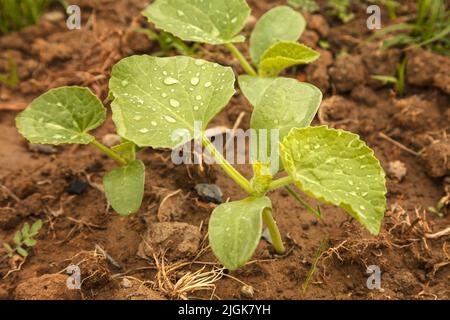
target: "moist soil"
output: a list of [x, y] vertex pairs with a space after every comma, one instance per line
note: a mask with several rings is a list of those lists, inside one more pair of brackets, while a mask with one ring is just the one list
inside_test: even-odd
[[[309, 66], [288, 70], [285, 75], [316, 84], [324, 93], [324, 100], [314, 125], [324, 124], [358, 133], [375, 152], [387, 173], [388, 205], [380, 236], [372, 236], [342, 210], [332, 206], [321, 204], [322, 219], [318, 219], [303, 208], [283, 189], [270, 193], [276, 218], [287, 249], [285, 256], [277, 256], [265, 240], [261, 241], [251, 261], [244, 267], [232, 273], [222, 269], [208, 247], [207, 234], [208, 218], [217, 204], [205, 202], [194, 189], [198, 183], [214, 183], [222, 189], [223, 201], [240, 199], [246, 194], [216, 166], [174, 165], [170, 160], [170, 151], [148, 149], [139, 154], [146, 166], [145, 196], [141, 211], [130, 217], [121, 217], [108, 207], [101, 186], [102, 176], [116, 164], [89, 146], [62, 146], [56, 147], [30, 146], [17, 132], [14, 121], [16, 115], [36, 97], [51, 88], [67, 85], [89, 86], [107, 105], [108, 81], [112, 66], [123, 57], [135, 54], [159, 54], [159, 45], [134, 29], [149, 26], [139, 14], [148, 1], [71, 1], [82, 7], [82, 29], [67, 30], [62, 9], [56, 6], [49, 9], [38, 24], [0, 37], [0, 73], [8, 72], [11, 58], [17, 63], [20, 83], [14, 90], [0, 83], [0, 130], [2, 137], [0, 148], [0, 242], [12, 242], [13, 235], [24, 223], [42, 219], [44, 226], [37, 238], [38, 242], [26, 259], [15, 256], [9, 259], [0, 248], [0, 299], [446, 299], [450, 298], [450, 247], [448, 206], [441, 209], [441, 216], [428, 210], [441, 200], [449, 202], [450, 183], [449, 106], [450, 83], [449, 58], [421, 49], [405, 51], [393, 48], [380, 53], [378, 43], [364, 41], [372, 34], [367, 28], [364, 7], [354, 6], [355, 19], [345, 25], [323, 11], [314, 15], [305, 13], [309, 25], [301, 40], [321, 52], [321, 59]], [[241, 118], [240, 127], [248, 128], [252, 108], [239, 92], [210, 125], [232, 127]], [[372, 79], [373, 74], [392, 74], [400, 60], [407, 55], [407, 87], [403, 97], [396, 94], [392, 88]], [[195, 56], [232, 66], [240, 73], [238, 63], [224, 48], [204, 45]], [[284, 1], [248, 1], [254, 12], [244, 31], [248, 36], [258, 16]], [[80, 266], [81, 290], [71, 290], [66, 285], [69, 265]], [[381, 289], [367, 288], [367, 267], [377, 265], [381, 271]], [[93, 134], [100, 140], [110, 138], [115, 126], [110, 119]], [[399, 10], [400, 18], [415, 12], [413, 2], [406, 0]], [[250, 166], [240, 165], [238, 169], [248, 178], [252, 175]], [[326, 40], [332, 46], [326, 50], [318, 46], [319, 40]], [[189, 285], [194, 283], [197, 290], [190, 290]]]

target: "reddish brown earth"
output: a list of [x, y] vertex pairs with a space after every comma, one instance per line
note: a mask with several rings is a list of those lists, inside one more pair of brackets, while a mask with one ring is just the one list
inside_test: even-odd
[[[364, 12], [356, 8], [357, 18], [344, 26], [333, 18], [319, 15], [307, 16], [308, 28], [301, 40], [316, 48], [319, 39], [326, 39], [333, 45], [329, 51], [321, 49], [322, 58], [311, 66], [290, 70], [287, 75], [314, 83], [324, 91], [325, 98], [315, 122], [356, 132], [372, 147], [388, 174], [388, 207], [381, 234], [377, 237], [372, 236], [341, 210], [328, 205], [321, 206], [324, 219], [319, 221], [299, 205], [283, 190], [270, 193], [276, 217], [288, 249], [286, 256], [276, 256], [270, 246], [262, 240], [251, 262], [240, 270], [230, 273], [222, 272], [206, 242], [208, 217], [215, 206], [198, 199], [194, 186], [202, 182], [216, 183], [223, 190], [224, 198], [238, 199], [246, 195], [217, 167], [176, 166], [171, 163], [169, 151], [148, 149], [140, 155], [146, 165], [146, 192], [141, 210], [130, 218], [121, 217], [108, 208], [101, 187], [101, 177], [115, 163], [91, 148], [84, 146], [65, 146], [52, 150], [31, 150], [14, 126], [14, 116], [33, 99], [50, 88], [73, 84], [88, 86], [106, 102], [111, 67], [123, 57], [134, 54], [151, 54], [159, 50], [158, 45], [132, 30], [147, 23], [138, 14], [147, 1], [79, 1], [83, 14], [82, 30], [67, 31], [63, 15], [45, 15], [39, 24], [8, 35], [0, 36], [0, 73], [8, 72], [8, 59], [13, 58], [18, 64], [20, 84], [15, 90], [0, 84], [0, 185], [0, 242], [11, 241], [15, 231], [25, 223], [41, 219], [44, 223], [37, 245], [26, 259], [2, 258], [5, 252], [0, 251], [0, 299], [160, 299], [195, 298], [210, 299], [450, 299], [450, 256], [449, 233], [438, 233], [449, 228], [450, 216], [446, 207], [442, 219], [426, 209], [450, 194], [450, 156], [449, 59], [423, 50], [408, 52], [407, 89], [403, 98], [369, 77], [374, 74], [391, 74], [404, 54], [399, 48], [380, 53], [376, 44], [363, 42], [370, 33], [366, 28]], [[232, 126], [243, 111], [242, 128], [248, 127], [251, 108], [242, 95], [237, 95], [211, 125]], [[203, 46], [198, 55], [239, 69], [237, 62], [221, 47]], [[67, 290], [65, 269], [71, 264], [80, 265], [82, 284], [81, 290]], [[378, 265], [382, 272], [382, 290], [369, 290], [366, 285], [368, 265]], [[250, 1], [255, 17], [283, 1]], [[181, 290], [188, 280], [196, 280], [203, 273], [211, 280], [194, 292]], [[68, 194], [69, 186], [75, 179], [87, 183], [87, 188], [79, 195]], [[109, 121], [94, 133], [99, 139], [114, 131], [113, 122]], [[252, 168], [240, 165], [239, 169], [249, 178]], [[246, 33], [253, 27], [250, 20]], [[412, 10], [407, 5], [404, 14]]]

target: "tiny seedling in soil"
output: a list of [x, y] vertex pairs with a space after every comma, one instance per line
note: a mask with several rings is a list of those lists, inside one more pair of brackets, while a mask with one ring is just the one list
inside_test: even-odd
[[399, 47], [406, 47], [410, 48], [419, 47], [426, 47], [440, 54], [449, 55], [450, 50], [450, 12], [447, 8], [447, 3], [443, 0], [419, 0], [417, 6], [417, 12], [414, 18], [409, 21], [402, 23], [394, 24], [376, 32], [369, 40], [384, 37], [387, 35], [391, 35], [388, 39], [384, 40], [381, 48], [384, 50], [394, 46]]
[[54, 0], [0, 0], [0, 33], [7, 33], [13, 30], [19, 29], [24, 27], [30, 25], [37, 23], [42, 13]]
[[38, 220], [30, 227], [29, 223], [25, 223], [22, 228], [15, 233], [13, 240], [14, 244], [12, 246], [4, 241], [3, 246], [7, 253], [10, 258], [16, 253], [23, 257], [28, 256], [29, 250], [37, 244], [37, 241], [33, 238], [38, 235], [39, 232], [42, 227], [42, 220]]
[[374, 79], [382, 82], [385, 84], [390, 84], [394, 85], [395, 89], [396, 92], [401, 96], [403, 95], [405, 90], [406, 84], [405, 79], [406, 81], [406, 67], [407, 59], [406, 57], [398, 64], [396, 72], [397, 74], [396, 76], [382, 75], [376, 75], [370, 76]]
[[13, 59], [9, 59], [9, 70], [8, 74], [0, 74], [0, 83], [2, 83], [12, 88], [14, 88], [19, 84], [19, 80], [17, 68], [17, 65]]
[[109, 85], [113, 121], [123, 142], [116, 147], [108, 148], [97, 141], [89, 132], [103, 124], [107, 113], [99, 99], [88, 88], [64, 87], [51, 90], [37, 98], [15, 119], [19, 132], [33, 143], [48, 144], [91, 144], [118, 162], [120, 166], [107, 173], [104, 178], [104, 190], [109, 203], [119, 214], [128, 215], [139, 210], [144, 192], [144, 163], [136, 158], [137, 152], [147, 147], [175, 149], [194, 139], [201, 142], [205, 150], [235, 183], [247, 193], [246, 198], [221, 204], [214, 209], [209, 222], [209, 241], [214, 254], [227, 269], [234, 270], [244, 265], [251, 257], [261, 239], [263, 224], [268, 228], [272, 244], [277, 254], [284, 254], [285, 250], [279, 230], [272, 214], [272, 203], [267, 193], [286, 186], [308, 210], [317, 214], [290, 186], [294, 184], [305, 193], [326, 203], [340, 206], [373, 234], [378, 235], [386, 206], [385, 174], [373, 152], [356, 134], [323, 126], [315, 127], [310, 126], [322, 100], [322, 93], [315, 86], [278, 75], [286, 68], [315, 61], [320, 56], [317, 52], [297, 42], [305, 28], [305, 21], [302, 15], [287, 6], [276, 7], [263, 15], [256, 25], [250, 38], [249, 50], [253, 66], [233, 44], [245, 40], [241, 33], [250, 14], [250, 9], [244, 0], [212, 0], [208, 1], [186, 0], [157, 0], [142, 12], [157, 27], [183, 40], [225, 46], [239, 61], [247, 74], [239, 76], [238, 82], [241, 90], [254, 108], [251, 120], [251, 127], [262, 142], [268, 138], [262, 132], [278, 132], [279, 138], [269, 149], [258, 150], [260, 144], [252, 143], [251, 152], [253, 176], [249, 181], [229, 163], [205, 134], [206, 126], [229, 102], [235, 91], [235, 74], [232, 69], [216, 63], [184, 56], [162, 58], [144, 55], [127, 57], [116, 64], [113, 68]]

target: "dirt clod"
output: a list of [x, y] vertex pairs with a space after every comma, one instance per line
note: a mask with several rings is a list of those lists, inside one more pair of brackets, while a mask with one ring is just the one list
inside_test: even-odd
[[397, 180], [398, 181], [402, 181], [406, 175], [407, 173], [407, 169], [405, 163], [401, 161], [398, 160], [389, 162], [388, 173], [390, 177]]
[[66, 282], [68, 278], [67, 275], [59, 274], [47, 274], [40, 277], [32, 278], [19, 284], [15, 291], [15, 298], [18, 300], [75, 300], [80, 299], [80, 291], [68, 289]]
[[443, 177], [450, 174], [450, 140], [446, 139], [446, 140], [437, 141], [426, 147], [424, 151], [422, 152], [421, 157], [424, 163], [425, 169], [426, 167], [426, 172], [430, 177], [437, 178]]
[[329, 73], [331, 77], [333, 84], [338, 92], [348, 92], [358, 85], [365, 83], [366, 77], [365, 68], [361, 56], [353, 55], [345, 55], [337, 58], [334, 65], [330, 68]]
[[248, 285], [243, 285], [240, 290], [241, 296], [244, 298], [250, 299], [254, 297], [254, 288], [252, 286]]
[[73, 178], [70, 182], [68, 188], [67, 187], [67, 192], [72, 195], [81, 195], [87, 190], [88, 184], [76, 178]]
[[163, 251], [166, 250], [165, 257], [170, 261], [185, 259], [193, 256], [198, 252], [202, 236], [198, 228], [192, 225], [186, 223], [176, 222], [162, 222], [151, 224], [139, 247], [138, 255], [149, 258], [153, 258], [153, 254], [157, 256]]

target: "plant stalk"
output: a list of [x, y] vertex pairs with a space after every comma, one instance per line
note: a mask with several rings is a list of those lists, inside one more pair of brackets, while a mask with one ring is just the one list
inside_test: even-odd
[[292, 183], [293, 181], [292, 177], [288, 176], [272, 181], [269, 186], [268, 191], [274, 190]]
[[238, 49], [231, 43], [225, 43], [225, 45], [236, 59], [238, 59], [239, 62], [247, 74], [251, 75], [252, 76], [257, 76], [257, 74], [253, 67], [250, 64]]
[[265, 208], [262, 214], [263, 220], [267, 227], [271, 236], [272, 244], [277, 254], [281, 255], [285, 253], [285, 248], [277, 225], [272, 215], [272, 209], [268, 208]]
[[94, 139], [91, 143], [91, 144], [104, 153], [111, 158], [115, 160], [121, 164], [121, 165], [125, 165], [129, 162], [127, 160], [123, 158], [115, 152], [113, 151], [109, 148]]
[[321, 216], [319, 212], [313, 208], [305, 201], [301, 198], [299, 194], [294, 191], [291, 187], [286, 185], [285, 188], [301, 205], [311, 213], [315, 215], [317, 218], [321, 219]]
[[202, 135], [202, 143], [205, 148], [209, 151], [211, 155], [221, 167], [228, 175], [231, 178], [245, 190], [249, 194], [251, 194], [253, 190], [249, 181], [238, 172], [222, 155], [215, 147], [208, 138]]

